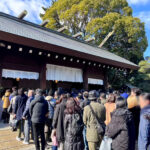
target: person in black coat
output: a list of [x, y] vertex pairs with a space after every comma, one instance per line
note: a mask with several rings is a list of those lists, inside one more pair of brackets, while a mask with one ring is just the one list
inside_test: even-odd
[[25, 109], [27, 98], [27, 97], [24, 93], [24, 91], [21, 87], [18, 91], [18, 96], [16, 97], [14, 109], [14, 119], [15, 117], [18, 122], [17, 125], [18, 123], [17, 129], [18, 127], [18, 137], [17, 135], [16, 140], [21, 141], [21, 134], [23, 133], [24, 121], [22, 118], [23, 113]]
[[118, 97], [116, 103], [116, 109], [112, 114], [111, 122], [110, 122], [106, 128], [106, 133], [104, 134], [110, 138], [112, 138], [112, 150], [135, 150], [135, 128], [132, 114], [127, 108], [127, 102], [122, 97]]
[[55, 109], [53, 121], [52, 125], [53, 129], [56, 129], [56, 135], [58, 142], [59, 145], [58, 146], [59, 149], [63, 150], [64, 148], [64, 139], [65, 141], [64, 134], [64, 111], [66, 107], [67, 97], [67, 95], [66, 94], [62, 94], [60, 100], [61, 102], [60, 103], [56, 105], [56, 109]]
[[[83, 113], [84, 107], [85, 107], [90, 104], [90, 100], [88, 98], [89, 94], [86, 90], [83, 94], [83, 98], [84, 98], [83, 102], [80, 103], [80, 106], [82, 110], [82, 114]], [[88, 144], [86, 136], [86, 126], [84, 126], [83, 133], [84, 146], [84, 150], [89, 150], [88, 145]]]
[[46, 142], [45, 143], [44, 127], [46, 119], [48, 115], [49, 110], [48, 109], [48, 104], [46, 100], [44, 99], [43, 92], [41, 89], [37, 89], [36, 91], [36, 95], [34, 100], [31, 102], [30, 106], [29, 111], [31, 118], [33, 130], [34, 135], [34, 139], [36, 150], [40, 150], [39, 140], [39, 136], [41, 139], [41, 149], [44, 150], [45, 150]]
[[81, 108], [77, 105], [76, 101], [72, 98], [70, 98], [67, 100], [65, 112], [64, 126], [65, 140], [64, 149], [67, 150], [83, 150], [84, 147], [83, 142], [83, 138], [82, 134], [83, 128], [83, 122], [81, 114]]

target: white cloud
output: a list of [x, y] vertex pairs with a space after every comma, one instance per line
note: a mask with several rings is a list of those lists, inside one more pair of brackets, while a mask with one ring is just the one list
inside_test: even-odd
[[150, 2], [150, 0], [128, 0], [129, 4], [138, 5], [144, 5]]
[[42, 6], [46, 7], [50, 6], [50, 1], [52, 0], [0, 0], [0, 11], [2, 12], [16, 16], [18, 16], [23, 10], [27, 10], [28, 12], [27, 17], [26, 15], [25, 19], [35, 23], [37, 23], [41, 22], [41, 19], [39, 15], [40, 13], [44, 13], [43, 8], [42, 10]]
[[135, 13], [135, 17], [137, 17], [141, 19], [142, 21], [143, 22], [144, 22], [147, 29], [150, 29], [150, 11], [143, 11], [141, 12], [140, 12], [136, 14]]

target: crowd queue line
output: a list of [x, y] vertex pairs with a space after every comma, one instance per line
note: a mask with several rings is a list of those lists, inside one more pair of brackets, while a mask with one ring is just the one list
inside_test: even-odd
[[[54, 94], [50, 91], [47, 95], [42, 89], [24, 91], [23, 88], [18, 89], [14, 86], [12, 90], [8, 89], [2, 98], [3, 105], [2, 118], [3, 121], [11, 126], [12, 132], [17, 130], [18, 134], [16, 138], [17, 141], [23, 142], [23, 144], [30, 144], [31, 139], [34, 141], [36, 150], [41, 150], [50, 149], [49, 143], [52, 141], [52, 150], [126, 150], [150, 150], [150, 93], [142, 93], [140, 89], [136, 88], [132, 89], [130, 94], [123, 92], [116, 91], [106, 92], [98, 91], [94, 90], [90, 91], [72, 92], [68, 93], [63, 91], [56, 91]], [[138, 148], [135, 146], [138, 140]]]

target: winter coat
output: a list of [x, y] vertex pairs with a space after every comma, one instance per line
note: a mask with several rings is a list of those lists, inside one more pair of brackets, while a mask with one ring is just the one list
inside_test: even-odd
[[[100, 142], [100, 138], [97, 131], [96, 124], [96, 120], [94, 116], [91, 111], [90, 107], [88, 106], [87, 105], [84, 109], [83, 116], [83, 121], [86, 127], [87, 127], [86, 138], [87, 136], [87, 141], [90, 142]], [[97, 115], [97, 116], [101, 121], [101, 122], [105, 123], [104, 122], [106, 118], [105, 117], [106, 110], [105, 112], [105, 107], [101, 104], [97, 103], [99, 102], [93, 102], [93, 100], [90, 104], [92, 107], [94, 111]]]
[[56, 101], [57, 100], [53, 99], [49, 101], [46, 102], [48, 102], [49, 110], [49, 114], [48, 118], [51, 119], [53, 119], [54, 115], [54, 110], [56, 105]]
[[56, 135], [58, 142], [63, 142], [64, 140], [64, 111], [66, 107], [66, 101], [68, 100], [64, 99], [63, 99], [61, 103], [57, 105], [56, 104], [56, 109], [55, 109], [53, 121], [52, 125], [55, 130], [56, 128]]
[[11, 92], [6, 92], [4, 96], [2, 97], [3, 103], [3, 107], [4, 109], [9, 107], [10, 103], [9, 99], [10, 93]]
[[16, 91], [15, 91], [11, 93], [9, 97], [10, 102], [15, 95], [16, 97]]
[[138, 149], [141, 150], [150, 150], [150, 105], [146, 107], [141, 110], [140, 117], [139, 133], [138, 142]]
[[112, 114], [111, 122], [109, 124], [106, 128], [106, 133], [104, 134], [110, 138], [112, 138], [112, 149], [115, 150], [135, 150], [135, 131], [133, 119], [132, 114], [128, 109], [124, 108], [117, 108]]
[[65, 115], [64, 126], [65, 138], [65, 142], [64, 149], [67, 150], [83, 150], [84, 145], [83, 144], [83, 137], [82, 133], [83, 129], [83, 121], [81, 115], [82, 114], [78, 114], [77, 113], [73, 114], [67, 114]]
[[109, 102], [104, 105], [106, 110], [106, 117], [105, 124], [108, 125], [110, 123], [111, 119], [111, 113], [115, 110], [116, 106], [115, 103], [111, 103]]
[[135, 96], [129, 96], [127, 100], [128, 108], [129, 109], [130, 109], [137, 106], [138, 104], [138, 98]]
[[25, 109], [23, 113], [23, 117], [26, 117], [27, 119], [31, 119], [31, 117], [29, 113], [29, 108], [30, 104], [34, 98], [34, 96], [30, 96], [32, 97], [29, 97], [26, 103], [26, 105]]
[[138, 140], [139, 123], [140, 121], [140, 107], [138, 105], [138, 97], [134, 96], [130, 96], [127, 100], [128, 106], [129, 111], [132, 113], [134, 121], [135, 127], [136, 140], [137, 138]]
[[22, 119], [22, 116], [25, 109], [27, 98], [28, 97], [24, 94], [16, 96], [15, 104], [14, 109], [14, 114], [16, 114], [16, 118], [18, 121]]
[[45, 123], [47, 117], [46, 116], [48, 113], [48, 104], [46, 100], [45, 100], [43, 96], [37, 95], [36, 95], [34, 99], [31, 103], [29, 108], [29, 112], [31, 117], [31, 121], [34, 123]]

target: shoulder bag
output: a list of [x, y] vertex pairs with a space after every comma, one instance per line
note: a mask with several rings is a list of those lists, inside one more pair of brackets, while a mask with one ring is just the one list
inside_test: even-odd
[[89, 105], [90, 108], [92, 113], [96, 120], [96, 123], [97, 131], [100, 136], [104, 136], [105, 132], [105, 124], [101, 122], [99, 118], [98, 118], [91, 105]]

